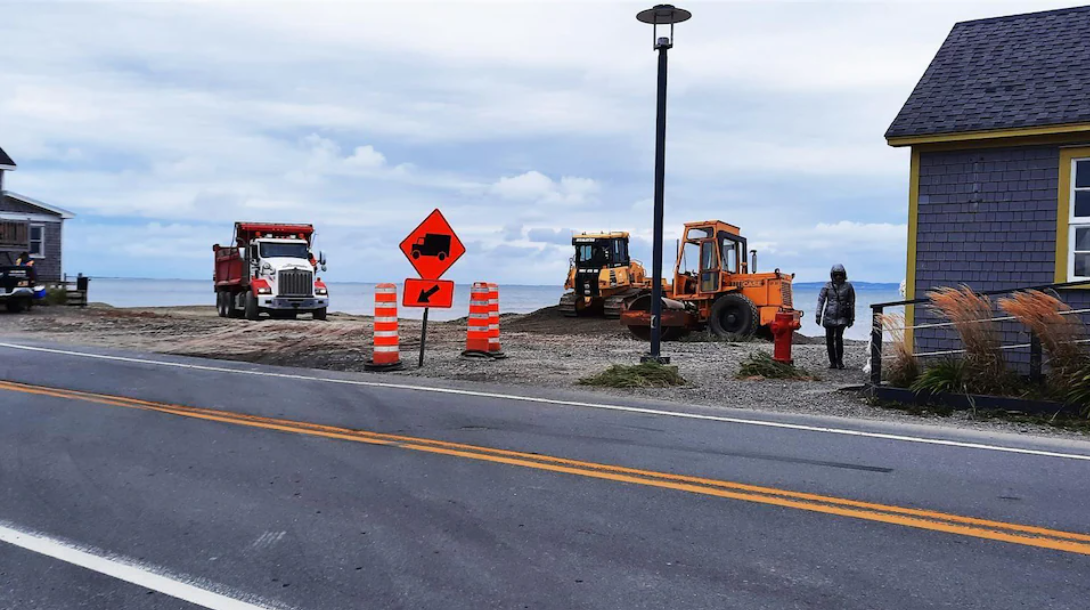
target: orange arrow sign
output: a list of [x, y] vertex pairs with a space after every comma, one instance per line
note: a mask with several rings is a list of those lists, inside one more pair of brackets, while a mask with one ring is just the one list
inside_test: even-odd
[[426, 280], [411, 278], [406, 278], [404, 285], [402, 305], [406, 307], [419, 307], [448, 308], [452, 307], [454, 292], [454, 282], [446, 280]]
[[422, 279], [437, 280], [465, 253], [465, 247], [437, 208], [414, 230], [401, 242], [400, 248]]

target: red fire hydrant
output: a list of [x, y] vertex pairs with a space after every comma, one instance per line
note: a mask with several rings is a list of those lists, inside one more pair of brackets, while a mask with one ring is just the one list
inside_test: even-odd
[[794, 310], [780, 310], [776, 315], [771, 327], [771, 331], [774, 337], [774, 360], [786, 364], [793, 364], [791, 353], [793, 332], [801, 328], [801, 312]]

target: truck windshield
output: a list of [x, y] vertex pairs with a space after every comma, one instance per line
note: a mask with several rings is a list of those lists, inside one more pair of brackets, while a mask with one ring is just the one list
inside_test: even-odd
[[288, 258], [309, 259], [309, 251], [306, 243], [280, 243], [262, 242], [260, 245], [260, 258]]

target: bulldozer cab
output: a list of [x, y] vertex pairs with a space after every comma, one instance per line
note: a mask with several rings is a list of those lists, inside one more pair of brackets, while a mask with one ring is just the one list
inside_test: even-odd
[[575, 256], [574, 261], [579, 269], [595, 269], [621, 267], [629, 265], [628, 233], [621, 234], [597, 235], [582, 235], [574, 237], [572, 242], [575, 249]]
[[707, 296], [717, 293], [736, 289], [732, 281], [733, 276], [748, 272], [747, 239], [740, 235], [738, 227], [717, 221], [686, 224], [684, 236], [675, 271], [675, 294], [679, 296]]

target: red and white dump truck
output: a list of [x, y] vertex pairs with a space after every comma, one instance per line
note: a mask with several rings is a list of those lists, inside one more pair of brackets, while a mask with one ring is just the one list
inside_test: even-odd
[[257, 320], [262, 312], [276, 318], [293, 318], [299, 313], [309, 313], [317, 320], [325, 320], [329, 303], [328, 289], [316, 273], [318, 269], [325, 270], [325, 258], [320, 252], [316, 259], [311, 249], [315, 229], [309, 224], [288, 224], [245, 222], [235, 222], [234, 246], [213, 245], [215, 258], [214, 289], [217, 296], [217, 309], [221, 317], [245, 317], [250, 320]]

